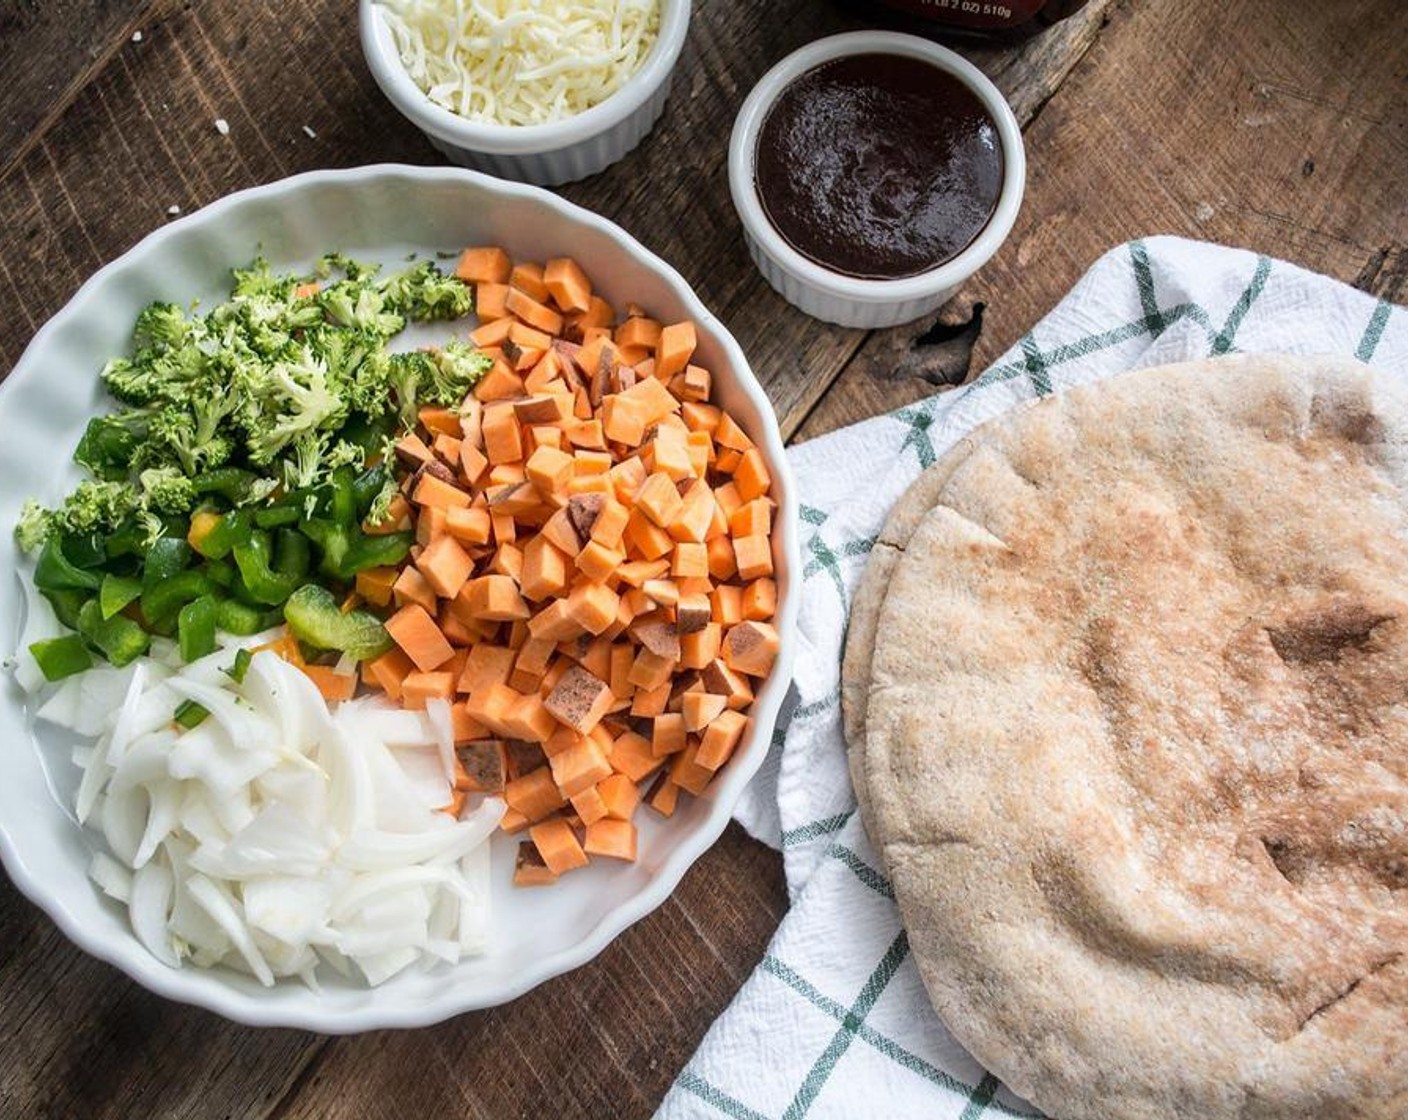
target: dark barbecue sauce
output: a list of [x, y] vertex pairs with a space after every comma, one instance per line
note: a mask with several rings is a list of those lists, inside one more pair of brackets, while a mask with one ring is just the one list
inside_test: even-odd
[[778, 96], [759, 132], [754, 177], [759, 198], [772, 225], [793, 248], [824, 268], [858, 278], [897, 279], [928, 271], [955, 257], [977, 237], [996, 208], [1003, 180], [1003, 158], [995, 123], [977, 95], [957, 78], [922, 60], [899, 55], [865, 54], [829, 61], [798, 77]]

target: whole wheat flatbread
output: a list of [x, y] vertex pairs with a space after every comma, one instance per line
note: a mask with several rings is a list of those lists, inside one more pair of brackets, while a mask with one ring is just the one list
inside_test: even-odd
[[875, 627], [863, 760], [867, 824], [883, 850], [915, 956], [934, 1005], [961, 1042], [1016, 1091], [1059, 1118], [1395, 1118], [1408, 1117], [1408, 402], [1401, 389], [1353, 362], [1245, 357], [1142, 372], [1055, 397], [987, 425], [952, 470], [896, 560]]

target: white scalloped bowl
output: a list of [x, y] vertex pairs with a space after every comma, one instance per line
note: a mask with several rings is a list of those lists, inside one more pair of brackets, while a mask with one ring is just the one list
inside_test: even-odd
[[[780, 505], [774, 538], [782, 651], [772, 675], [759, 690], [748, 737], [703, 797], [685, 799], [669, 821], [642, 809], [639, 862], [598, 861], [549, 888], [521, 890], [510, 885], [515, 839], [494, 840], [494, 945], [486, 955], [426, 971], [412, 969], [373, 989], [328, 977], [316, 994], [294, 981], [266, 988], [231, 969], [171, 969], [150, 956], [132, 935], [125, 910], [101, 895], [85, 874], [100, 837], [76, 825], [71, 809], [78, 776], [66, 742], [35, 725], [23, 694], [7, 673], [0, 694], [0, 730], [5, 778], [0, 784], [0, 858], [12, 879], [77, 944], [163, 996], [207, 1008], [246, 1024], [297, 1027], [330, 1033], [428, 1025], [464, 1011], [497, 1005], [595, 957], [615, 936], [663, 902], [693, 863], [723, 832], [739, 794], [763, 761], [790, 676], [798, 596], [796, 492], [773, 411], [736, 342], [673, 269], [612, 223], [537, 188], [508, 183], [467, 171], [383, 165], [306, 174], [234, 194], [150, 235], [93, 277], [37, 335], [0, 389], [0, 479], [0, 566], [13, 573], [23, 564], [11, 534], [23, 498], [57, 501], [80, 476], [67, 458], [90, 415], [105, 406], [97, 374], [106, 357], [125, 352], [137, 311], [154, 299], [209, 301], [228, 293], [228, 272], [262, 251], [275, 267], [303, 266], [332, 248], [392, 265], [411, 252], [453, 251], [470, 244], [502, 244], [518, 259], [572, 255], [612, 303], [637, 302], [664, 320], [696, 320], [700, 362], [714, 372], [715, 397], [733, 413], [766, 454]], [[0, 629], [7, 652], [15, 647], [25, 611], [18, 575], [0, 582]]]

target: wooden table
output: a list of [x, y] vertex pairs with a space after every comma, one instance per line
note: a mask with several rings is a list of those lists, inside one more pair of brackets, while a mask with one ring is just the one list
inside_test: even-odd
[[[725, 185], [725, 146], [736, 108], [763, 70], [799, 44], [858, 22], [827, 0], [699, 0], [666, 115], [632, 160], [561, 193], [614, 219], [679, 268], [737, 336], [773, 399], [785, 434], [803, 440], [956, 382], [979, 370], [1036, 322], [1104, 249], [1136, 235], [1167, 232], [1247, 246], [1322, 271], [1389, 299], [1408, 299], [1408, 6], [1396, 0], [1094, 0], [1083, 14], [1021, 49], [962, 48], [998, 80], [1025, 124], [1030, 168], [1027, 201], [1007, 246], [936, 320], [869, 334], [809, 321], [771, 292], [748, 261]], [[290, 1030], [251, 1030], [157, 998], [69, 945], [45, 916], [0, 876], [0, 1116], [147, 1117], [647, 1116], [758, 959], [786, 907], [780, 857], [733, 826], [660, 910], [621, 936], [597, 961], [506, 1006], [419, 1031], [331, 1038]], [[0, 370], [12, 367], [33, 333], [90, 274], [158, 225], [233, 191], [304, 170], [385, 161], [438, 164], [438, 154], [382, 100], [361, 62], [353, 5], [341, 1], [11, 0], [0, 12]]]

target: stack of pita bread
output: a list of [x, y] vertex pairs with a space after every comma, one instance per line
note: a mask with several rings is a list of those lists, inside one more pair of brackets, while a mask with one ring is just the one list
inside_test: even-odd
[[873, 554], [852, 614], [844, 667], [843, 703], [852, 771], [867, 829], [883, 857], [931, 1002], [959, 1040], [1015, 1091], [1059, 1119], [1408, 1118], [1408, 392], [1381, 374], [1342, 360], [1247, 356], [1145, 370], [1038, 401], [988, 423], [926, 472], [896, 506]]

